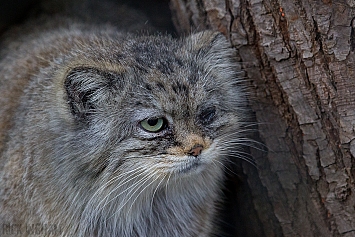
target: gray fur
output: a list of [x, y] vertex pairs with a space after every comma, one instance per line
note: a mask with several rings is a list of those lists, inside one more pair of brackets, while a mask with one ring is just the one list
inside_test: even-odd
[[[120, 33], [109, 27], [102, 29], [78, 25], [37, 32], [7, 45], [0, 62], [0, 157], [2, 166], [0, 173], [0, 223], [17, 223], [24, 224], [43, 223], [56, 224], [61, 228], [56, 236], [177, 236], [210, 236], [216, 228], [213, 223], [224, 175], [223, 170], [227, 155], [236, 153], [235, 148], [243, 138], [240, 130], [243, 126], [245, 101], [244, 94], [239, 83], [237, 67], [233, 60], [234, 52], [221, 34], [208, 31], [197, 33], [183, 39], [174, 39], [168, 36], [139, 36]], [[164, 117], [168, 124], [160, 133], [145, 132], [139, 125], [140, 121], [150, 117]], [[205, 144], [202, 153], [196, 158], [185, 153], [198, 141]], [[208, 108], [216, 112], [212, 119], [208, 121]]]

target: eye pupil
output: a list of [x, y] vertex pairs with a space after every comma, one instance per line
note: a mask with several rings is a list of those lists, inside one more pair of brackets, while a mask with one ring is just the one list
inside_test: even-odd
[[158, 121], [158, 119], [148, 119], [147, 122], [150, 126], [154, 126], [157, 125]]

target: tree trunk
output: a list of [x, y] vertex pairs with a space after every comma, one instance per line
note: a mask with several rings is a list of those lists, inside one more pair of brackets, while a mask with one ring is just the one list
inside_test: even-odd
[[187, 33], [194, 29], [213, 29], [223, 32], [238, 51], [238, 58], [247, 74], [251, 97], [250, 104], [258, 124], [258, 133], [256, 139], [264, 143], [268, 151], [250, 150], [257, 165], [257, 169], [246, 163], [242, 164], [242, 173], [239, 184], [235, 185], [232, 178], [228, 187], [231, 193], [237, 189], [237, 195], [233, 197], [240, 219], [234, 219], [240, 236], [355, 236], [355, 88], [355, 0], [338, 1], [324, 0], [320, 1], [300, 0], [293, 1], [259, 0], [171, 0], [174, 24], [180, 33]]

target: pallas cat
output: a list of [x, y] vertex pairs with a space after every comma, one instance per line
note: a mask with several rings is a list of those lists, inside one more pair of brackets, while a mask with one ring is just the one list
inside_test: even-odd
[[229, 157], [237, 154], [238, 147], [245, 138], [242, 132], [246, 119], [246, 100], [233, 50], [223, 34], [210, 31], [197, 32], [186, 37], [177, 39], [166, 35], [126, 33], [112, 26], [89, 25], [61, 19], [59, 23], [51, 24], [44, 22], [45, 27], [27, 27], [20, 36], [3, 40], [0, 54], [0, 224], [19, 224], [18, 235], [31, 236], [22, 225], [30, 226], [37, 223], [57, 226], [56, 231], [42, 230], [40, 236], [83, 236], [87, 237], [164, 236], [212, 236], [217, 229], [214, 222], [223, 182], [225, 165]]

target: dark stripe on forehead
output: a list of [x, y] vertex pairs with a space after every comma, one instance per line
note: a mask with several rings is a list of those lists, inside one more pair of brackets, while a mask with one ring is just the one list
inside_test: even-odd
[[157, 82], [159, 83], [156, 83], [157, 88], [162, 89], [160, 90], [166, 91], [165, 87], [163, 83]]
[[144, 86], [147, 90], [151, 91], [152, 89], [151, 84], [150, 86], [147, 82]]
[[196, 65], [191, 65], [191, 69], [190, 70], [191, 72], [189, 76], [188, 77], [189, 84], [190, 82], [192, 85], [196, 84], [196, 83], [199, 79], [199, 70]]
[[176, 83], [172, 85], [172, 87], [173, 91], [177, 94], [182, 94], [188, 96], [189, 92], [189, 87], [186, 85], [180, 82], [176, 82]]
[[169, 61], [172, 59], [168, 59], [167, 61], [159, 61], [157, 64], [157, 69], [164, 74], [167, 74], [168, 75], [174, 72], [173, 66], [173, 62]]

